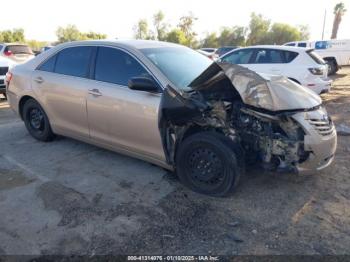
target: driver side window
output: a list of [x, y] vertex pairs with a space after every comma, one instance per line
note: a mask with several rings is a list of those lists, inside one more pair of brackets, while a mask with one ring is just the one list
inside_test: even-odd
[[128, 81], [133, 77], [137, 77], [142, 76], [151, 77], [142, 65], [134, 58], [130, 55], [125, 52], [118, 49], [107, 47], [99, 47], [97, 52], [96, 59], [95, 68], [94, 79], [100, 81], [116, 84], [124, 86], [128, 86]]

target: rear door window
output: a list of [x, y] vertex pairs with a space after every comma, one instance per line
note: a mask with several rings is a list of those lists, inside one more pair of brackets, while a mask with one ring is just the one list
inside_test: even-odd
[[287, 51], [282, 51], [282, 55], [283, 57], [284, 63], [289, 63], [293, 61], [299, 54], [297, 52]]
[[142, 76], [150, 76], [143, 66], [134, 58], [130, 55], [125, 52], [118, 49], [106, 47], [99, 47], [96, 58], [95, 69], [95, 74], [94, 76], [96, 80], [126, 86], [128, 85], [128, 81], [133, 77]]
[[255, 58], [254, 58], [252, 63], [257, 64], [263, 64], [280, 63], [284, 63], [284, 59], [283, 58], [282, 53], [280, 50], [268, 49], [258, 49], [256, 53]]
[[280, 64], [289, 63], [295, 59], [298, 55], [298, 53], [296, 52], [288, 51], [273, 49], [258, 49], [252, 63], [257, 64]]
[[302, 43], [298, 43], [298, 47], [307, 47], [307, 46], [306, 42], [300, 42]]
[[251, 59], [254, 52], [254, 49], [243, 49], [241, 50], [237, 50], [229, 54], [221, 59], [222, 62], [225, 62], [233, 64], [249, 64]]
[[60, 74], [73, 76], [80, 77], [86, 77], [88, 76], [90, 61], [90, 57], [92, 53], [92, 47], [84, 46], [74, 47], [67, 48], [59, 52], [56, 59], [55, 67], [54, 72]]

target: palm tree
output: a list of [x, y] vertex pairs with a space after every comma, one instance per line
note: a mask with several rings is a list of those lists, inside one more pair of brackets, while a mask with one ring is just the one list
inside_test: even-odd
[[342, 17], [345, 13], [347, 11], [343, 2], [339, 2], [341, 3], [336, 4], [334, 8], [334, 18], [332, 32], [331, 39], [336, 39], [340, 23], [341, 23]]

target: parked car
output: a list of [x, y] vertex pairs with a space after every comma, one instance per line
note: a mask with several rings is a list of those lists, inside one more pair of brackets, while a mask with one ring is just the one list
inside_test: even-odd
[[248, 69], [236, 65], [216, 63], [195, 51], [180, 45], [154, 41], [131, 40], [127, 41], [87, 41], [66, 43], [55, 47], [26, 63], [15, 67], [6, 75], [7, 91], [10, 106], [20, 116], [31, 135], [41, 141], [50, 141], [58, 134], [70, 137], [145, 160], [175, 171], [183, 183], [195, 191], [216, 196], [222, 196], [232, 192], [244, 170], [246, 157], [253, 157], [267, 169], [294, 172], [316, 171], [329, 166], [334, 157], [337, 138], [333, 123], [322, 106], [320, 97], [308, 89], [279, 76], [265, 78]]
[[205, 47], [207, 48], [201, 48], [199, 49], [209, 53], [215, 53], [217, 49], [218, 48], [211, 48]]
[[290, 42], [283, 45], [288, 46], [295, 46], [309, 48], [313, 48], [318, 55], [324, 59], [329, 66], [329, 75], [335, 74], [342, 66], [350, 65], [350, 39], [339, 40], [333, 39], [331, 40], [305, 41], [300, 41]]
[[234, 64], [238, 64], [260, 73], [279, 75], [283, 75], [295, 82], [309, 88], [316, 93], [319, 94], [330, 90], [332, 81], [328, 77], [328, 67], [324, 61], [312, 49], [283, 46], [271, 46], [264, 45], [260, 46], [255, 46], [237, 49], [221, 57], [220, 61]]
[[44, 52], [52, 48], [54, 46], [45, 46], [40, 49], [40, 53]]
[[11, 61], [0, 56], [0, 94], [2, 94], [6, 99], [6, 89], [5, 80], [6, 74], [8, 71], [11, 66], [12, 68], [13, 63]]
[[18, 44], [14, 43], [8, 44], [1, 44], [0, 42], [0, 56], [4, 57], [18, 64], [23, 63], [31, 59], [35, 56], [33, 52], [29, 46], [24, 44]]
[[224, 46], [219, 48], [218, 48], [215, 53], [216, 54], [218, 58], [229, 52], [238, 48], [240, 47], [238, 46]]
[[214, 53], [216, 52], [208, 52], [201, 49], [200, 49], [196, 50], [196, 51], [205, 56], [211, 59], [211, 60], [215, 60], [219, 57]]

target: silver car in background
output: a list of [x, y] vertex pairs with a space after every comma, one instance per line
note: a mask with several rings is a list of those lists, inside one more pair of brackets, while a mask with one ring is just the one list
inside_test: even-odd
[[174, 44], [154, 41], [131, 40], [127, 41], [88, 41], [67, 43], [55, 47], [41, 54], [27, 63], [13, 68], [6, 78], [8, 98], [11, 107], [23, 120], [30, 134], [38, 140], [49, 141], [57, 134], [70, 137], [145, 160], [175, 171], [183, 183], [195, 191], [215, 196], [223, 196], [233, 191], [244, 169], [246, 160], [251, 158], [270, 170], [289, 172], [316, 171], [329, 166], [335, 155], [337, 137], [333, 123], [321, 103], [321, 99], [311, 91], [283, 77], [271, 77], [259, 75], [248, 69], [236, 65], [216, 63], [195, 51], [186, 47]]

